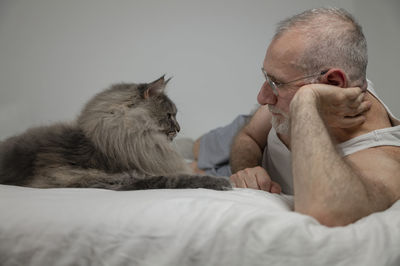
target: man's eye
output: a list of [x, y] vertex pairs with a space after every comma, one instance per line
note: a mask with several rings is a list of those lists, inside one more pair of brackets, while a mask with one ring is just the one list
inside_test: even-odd
[[274, 83], [276, 84], [274, 85], [279, 85], [283, 83], [280, 82], [275, 80], [277, 79], [273, 78], [270, 77], [270, 80]]
[[275, 83], [276, 86], [278, 86], [282, 84], [281, 82], [275, 80], [275, 78], [271, 77], [268, 76], [270, 80], [274, 83]]

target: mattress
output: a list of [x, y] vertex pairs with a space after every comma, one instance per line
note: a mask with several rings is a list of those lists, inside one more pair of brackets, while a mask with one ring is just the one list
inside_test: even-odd
[[279, 195], [250, 189], [235, 189], [231, 191], [216, 191], [204, 189], [125, 191], [121, 192], [99, 189], [37, 189], [13, 186], [0, 185], [0, 266], [25, 265], [165, 265], [177, 266], [184, 265], [327, 265], [400, 265], [400, 200], [384, 212], [374, 213], [348, 226], [331, 228], [321, 225], [312, 217], [293, 212], [293, 198], [284, 194]]

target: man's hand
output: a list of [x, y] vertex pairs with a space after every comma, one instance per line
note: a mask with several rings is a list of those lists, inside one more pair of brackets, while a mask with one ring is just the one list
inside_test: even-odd
[[279, 184], [271, 180], [270, 177], [263, 167], [258, 166], [253, 168], [247, 168], [238, 172], [234, 174], [230, 177], [231, 182], [236, 186], [234, 187], [243, 188], [250, 188], [255, 189], [262, 190], [273, 193], [281, 193], [281, 188]]
[[365, 120], [364, 113], [370, 109], [371, 103], [364, 100], [366, 92], [361, 90], [360, 87], [344, 88], [323, 84], [309, 84], [299, 89], [302, 90], [311, 90], [315, 95], [319, 111], [327, 125], [331, 127], [344, 128], [351, 128], [362, 124]]

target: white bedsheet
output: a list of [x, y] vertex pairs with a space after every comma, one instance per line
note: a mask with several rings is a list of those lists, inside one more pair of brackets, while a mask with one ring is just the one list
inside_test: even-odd
[[314, 219], [291, 211], [292, 197], [247, 189], [237, 189], [233, 191], [223, 192], [202, 189], [133, 191], [119, 192], [97, 189], [37, 189], [0, 185], [0, 265], [114, 265], [202, 265], [339, 265], [400, 265], [400, 201], [384, 212], [372, 214], [347, 227], [329, 228], [322, 226]]

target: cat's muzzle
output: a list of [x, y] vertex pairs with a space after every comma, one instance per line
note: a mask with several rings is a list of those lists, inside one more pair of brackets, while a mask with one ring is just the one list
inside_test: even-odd
[[168, 139], [172, 141], [177, 135], [177, 132], [175, 131], [171, 131], [167, 133], [167, 135]]

